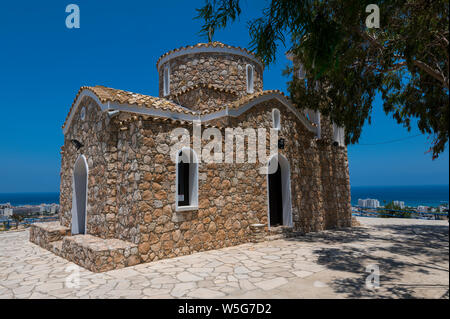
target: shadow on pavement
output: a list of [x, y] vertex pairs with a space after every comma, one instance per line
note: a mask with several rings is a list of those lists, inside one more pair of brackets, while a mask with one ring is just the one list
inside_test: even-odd
[[[349, 278], [333, 280], [330, 286], [336, 293], [345, 293], [351, 298], [414, 298], [414, 289], [429, 289], [434, 288], [447, 289], [441, 298], [449, 299], [448, 290], [448, 285], [420, 282], [417, 276], [412, 278], [418, 283], [404, 284], [403, 278], [405, 273], [420, 274], [449, 277], [449, 249], [449, 227], [445, 225], [371, 225], [367, 227], [356, 227], [308, 234], [288, 240], [316, 244], [320, 247], [314, 251], [319, 264], [331, 270], [349, 272]], [[366, 265], [377, 264], [380, 270], [380, 285], [382, 289], [366, 289], [366, 279], [369, 274], [366, 270]]]

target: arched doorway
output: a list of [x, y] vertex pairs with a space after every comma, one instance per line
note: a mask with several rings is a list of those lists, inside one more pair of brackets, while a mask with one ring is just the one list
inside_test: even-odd
[[86, 217], [87, 195], [88, 173], [88, 167], [86, 159], [83, 155], [80, 155], [75, 163], [73, 171], [73, 183], [72, 206], [72, 234], [86, 234]]
[[268, 192], [269, 226], [273, 227], [276, 226], [292, 226], [292, 213], [291, 196], [290, 173], [290, 168], [288, 160], [281, 153], [273, 156], [269, 161], [268, 178]]

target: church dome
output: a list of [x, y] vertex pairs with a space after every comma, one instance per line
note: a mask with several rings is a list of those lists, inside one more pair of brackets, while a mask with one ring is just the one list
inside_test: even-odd
[[[190, 101], [182, 104], [189, 107], [200, 108], [206, 107], [196, 107], [195, 103], [201, 98], [197, 95], [200, 89], [205, 95], [205, 91], [224, 92], [220, 100], [236, 99], [245, 95], [263, 91], [263, 74], [264, 64], [251, 52], [243, 48], [230, 46], [219, 42], [211, 42], [209, 43], [200, 43], [193, 46], [184, 47], [167, 52], [158, 59], [157, 66], [159, 77], [159, 95], [170, 99], [181, 98], [185, 101]], [[213, 101], [211, 107], [218, 103]], [[183, 96], [185, 95], [196, 95], [194, 96]]]

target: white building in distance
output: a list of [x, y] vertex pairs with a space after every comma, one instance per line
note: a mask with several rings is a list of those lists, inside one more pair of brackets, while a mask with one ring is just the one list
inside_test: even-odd
[[417, 208], [417, 212], [428, 212], [429, 207], [427, 206], [418, 206]]
[[405, 208], [405, 204], [404, 201], [395, 201], [392, 203], [396, 206], [401, 207], [399, 208], [403, 209]]
[[9, 217], [13, 215], [13, 210], [14, 209], [6, 207], [8, 208], [6, 208], [0, 209], [0, 216], [3, 217]]
[[380, 207], [380, 204], [378, 200], [376, 199], [358, 199], [358, 206], [366, 208], [376, 208]]

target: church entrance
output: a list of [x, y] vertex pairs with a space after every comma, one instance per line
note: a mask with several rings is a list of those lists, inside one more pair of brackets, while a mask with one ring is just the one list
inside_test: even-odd
[[[290, 167], [287, 158], [281, 154], [279, 154], [272, 157], [269, 162], [269, 171], [267, 184], [268, 186], [268, 206], [269, 214], [268, 218], [270, 227], [279, 226], [293, 227], [292, 216], [291, 191], [290, 178]], [[272, 167], [278, 168], [273, 172]]]
[[278, 226], [283, 224], [283, 204], [282, 189], [281, 168], [278, 162], [277, 170], [274, 174], [269, 174], [269, 200], [270, 222], [270, 226]]
[[73, 173], [72, 217], [72, 234], [86, 234], [86, 215], [87, 193], [87, 186], [88, 168], [86, 160], [82, 154], [77, 160], [74, 166]]

